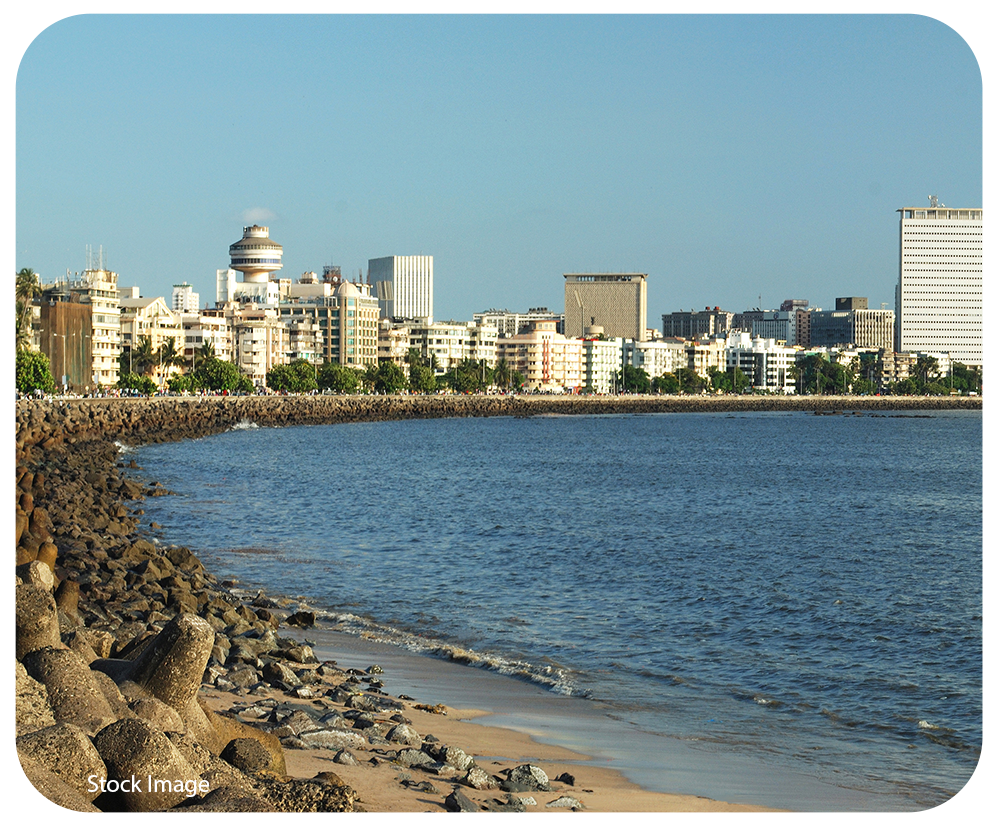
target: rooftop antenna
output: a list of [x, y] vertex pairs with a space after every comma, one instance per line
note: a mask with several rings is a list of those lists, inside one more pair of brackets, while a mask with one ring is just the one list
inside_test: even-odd
[[938, 199], [936, 195], [929, 195], [928, 198], [929, 199], [931, 208], [938, 208]]

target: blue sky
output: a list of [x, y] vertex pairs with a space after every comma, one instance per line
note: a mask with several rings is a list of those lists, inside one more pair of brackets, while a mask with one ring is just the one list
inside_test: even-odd
[[976, 57], [961, 36], [941, 22], [923, 16], [124, 16], [91, 15], [63, 19], [38, 34], [21, 59], [16, 85], [16, 268], [30, 266], [47, 279], [84, 268], [86, 246], [103, 246], [109, 266], [146, 295], [169, 295], [172, 284], [186, 280], [213, 303], [215, 274], [246, 223], [264, 223], [284, 249], [284, 277], [338, 263], [353, 278], [373, 257], [421, 253], [435, 256], [435, 318], [467, 319], [487, 307], [563, 309], [562, 272], [647, 271], [649, 326], [659, 327], [661, 313], [718, 305], [736, 311], [798, 297], [831, 309], [836, 296], [859, 295], [892, 308], [898, 264], [898, 207], [926, 204], [931, 193], [950, 206], [982, 206], [982, 83]]

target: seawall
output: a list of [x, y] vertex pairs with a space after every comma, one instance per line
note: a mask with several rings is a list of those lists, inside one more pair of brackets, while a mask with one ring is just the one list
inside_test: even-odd
[[742, 396], [627, 396], [603, 397], [508, 396], [255, 396], [247, 397], [175, 397], [144, 399], [85, 399], [58, 401], [24, 400], [17, 402], [16, 435], [18, 452], [37, 446], [44, 447], [115, 438], [128, 445], [199, 437], [226, 430], [244, 420], [263, 426], [279, 426], [425, 418], [477, 416], [519, 416], [565, 414], [639, 414], [685, 412], [799, 411], [825, 413], [852, 411], [882, 412], [982, 408], [982, 397], [913, 397], [899, 396], [865, 397], [812, 396], [804, 397]]

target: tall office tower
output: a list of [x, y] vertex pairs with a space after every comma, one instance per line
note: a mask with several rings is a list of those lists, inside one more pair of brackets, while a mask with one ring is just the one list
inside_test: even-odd
[[608, 337], [645, 341], [647, 337], [647, 273], [599, 274], [574, 274], [564, 274], [565, 284], [565, 334], [567, 338], [580, 338], [588, 326], [602, 326]]
[[368, 284], [372, 286], [379, 303], [380, 317], [394, 319], [426, 319], [433, 321], [433, 256], [425, 255], [393, 256], [371, 259], [368, 263]]
[[926, 208], [900, 208], [900, 248], [899, 280], [896, 288], [895, 351], [900, 352], [947, 353], [954, 360], [970, 365], [982, 365], [982, 209], [952, 209], [938, 204], [936, 196], [930, 196], [930, 206]]

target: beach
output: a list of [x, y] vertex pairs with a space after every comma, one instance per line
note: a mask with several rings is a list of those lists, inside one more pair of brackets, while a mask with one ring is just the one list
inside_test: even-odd
[[[22, 653], [42, 684], [39, 651], [66, 646], [95, 671], [115, 677], [114, 661], [141, 656], [185, 614], [192, 614], [212, 629], [201, 650], [209, 652], [196, 686], [200, 714], [183, 703], [178, 713], [185, 727], [161, 728], [197, 775], [212, 778], [216, 801], [180, 799], [165, 808], [280, 806], [283, 798], [269, 785], [233, 776], [233, 763], [218, 757], [231, 742], [254, 739], [244, 728], [223, 745], [220, 720], [265, 731], [272, 775], [352, 791], [318, 796], [348, 810], [376, 812], [444, 811], [467, 800], [474, 810], [691, 811], [759, 810], [764, 807], [644, 791], [602, 761], [510, 728], [480, 725], [485, 712], [474, 703], [449, 706], [450, 697], [400, 682], [395, 669], [343, 645], [304, 618], [287, 623], [303, 607], [282, 602], [280, 589], [254, 598], [213, 577], [187, 549], [149, 541], [137, 532], [144, 498], [165, 494], [153, 478], [137, 483], [114, 445], [199, 437], [251, 420], [264, 425], [457, 415], [530, 415], [565, 412], [664, 412], [663, 400], [609, 399], [604, 407], [575, 399], [508, 400], [500, 398], [361, 399], [180, 399], [19, 403], [17, 494], [20, 587], [41, 601], [47, 586], [52, 595], [58, 634], [26, 645]], [[883, 410], [962, 405], [979, 406], [980, 399], [883, 400], [760, 399], [762, 410], [782, 402], [828, 414], [854, 409]], [[100, 679], [115, 724], [136, 717], [156, 729], [146, 696], [119, 682], [117, 691]], [[753, 407], [754, 399], [676, 400], [677, 410]], [[510, 779], [520, 766], [536, 766], [545, 774], [537, 789]], [[106, 712], [89, 723], [93, 736], [111, 723]], [[276, 662], [293, 673], [276, 676], [265, 669]], [[359, 765], [334, 761], [344, 747]], [[283, 720], [297, 711], [301, 725], [283, 728]], [[310, 747], [309, 740], [338, 742], [351, 745]], [[281, 739], [281, 771], [276, 771], [275, 741]], [[200, 725], [200, 741], [210, 756], [189, 741]], [[258, 649], [238, 658], [232, 654], [241, 646]], [[483, 772], [473, 774], [458, 749]], [[57, 714], [54, 723], [74, 725]], [[122, 802], [103, 799], [107, 809]]]

